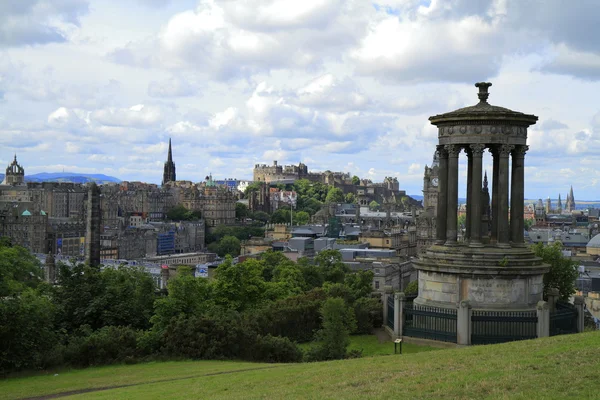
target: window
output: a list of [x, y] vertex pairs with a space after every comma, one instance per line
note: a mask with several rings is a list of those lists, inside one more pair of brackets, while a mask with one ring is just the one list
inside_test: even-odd
[[375, 274], [379, 274], [380, 273], [380, 269], [379, 268], [375, 268], [374, 272]]
[[379, 289], [380, 287], [380, 283], [379, 281], [375, 281], [375, 289]]

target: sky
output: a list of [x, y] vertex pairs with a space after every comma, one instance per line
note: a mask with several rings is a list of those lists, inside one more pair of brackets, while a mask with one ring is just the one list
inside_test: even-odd
[[[179, 180], [201, 181], [211, 172], [215, 178], [251, 179], [254, 164], [297, 164], [303, 161], [311, 171], [345, 171], [377, 182], [394, 175], [409, 195], [422, 192], [424, 166], [430, 165], [438, 136], [427, 117], [477, 103], [476, 81], [491, 81], [489, 103], [538, 116], [540, 121], [529, 130], [525, 194], [529, 198], [564, 197], [572, 184], [576, 199], [599, 199], [600, 163], [600, 26], [596, 1], [588, 0], [385, 0], [370, 2], [363, 0], [162, 0], [24, 0], [0, 2], [0, 165], [7, 165], [16, 153], [27, 174], [54, 172], [102, 173], [123, 179], [160, 183], [170, 137]], [[461, 188], [464, 192], [466, 156], [461, 157]], [[483, 166], [490, 172], [491, 156], [486, 153]]]

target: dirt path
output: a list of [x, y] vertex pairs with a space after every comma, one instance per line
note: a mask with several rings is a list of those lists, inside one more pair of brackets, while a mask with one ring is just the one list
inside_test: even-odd
[[388, 342], [392, 339], [391, 338], [384, 328], [376, 328], [375, 330], [374, 328], [373, 334], [375, 334], [377, 336], [379, 343], [383, 343]]
[[41, 400], [54, 399], [79, 394], [95, 392], [121, 388], [137, 386], [157, 383], [177, 381], [202, 377], [237, 373], [251, 371], [282, 367], [285, 365], [275, 365], [271, 366], [252, 368], [218, 372], [195, 375], [190, 376], [173, 378], [149, 381], [130, 384], [108, 386], [76, 390], [46, 395], [24, 398], [21, 400]]

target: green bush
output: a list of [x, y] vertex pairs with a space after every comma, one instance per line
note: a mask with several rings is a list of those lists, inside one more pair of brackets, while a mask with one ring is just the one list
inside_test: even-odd
[[41, 295], [33, 289], [25, 289], [20, 295], [0, 297], [0, 375], [19, 370], [43, 368], [52, 359], [57, 358], [52, 354], [52, 349], [59, 343], [59, 337], [54, 329], [54, 307], [46, 296]]
[[404, 291], [405, 295], [417, 295], [418, 293], [418, 281], [412, 281], [407, 285], [405, 290]]
[[353, 308], [356, 321], [356, 331], [352, 333], [361, 334], [367, 334], [371, 333], [372, 329], [381, 326], [383, 322], [382, 310], [382, 306], [379, 300], [372, 298], [359, 298], [354, 304]]
[[256, 361], [274, 363], [301, 362], [303, 357], [303, 353], [296, 343], [292, 342], [287, 338], [278, 337], [269, 335], [263, 336], [258, 335], [254, 344], [249, 351], [251, 361]]
[[307, 352], [307, 361], [318, 361], [325, 360], [342, 359], [347, 357], [347, 348], [350, 343], [349, 334], [356, 330], [356, 323], [353, 312], [341, 298], [329, 298], [324, 303], [320, 311], [323, 319], [323, 328], [315, 335], [315, 339], [318, 343]]
[[258, 310], [249, 312], [250, 317], [257, 325], [259, 332], [263, 335], [269, 334], [275, 336], [287, 337], [291, 340], [298, 342], [307, 342], [312, 340], [316, 331], [321, 328], [321, 318], [320, 309], [326, 297], [325, 293], [321, 289], [316, 289], [308, 293], [283, 299], [269, 304], [263, 308]]
[[116, 326], [106, 326], [93, 332], [88, 326], [83, 326], [71, 336], [65, 350], [65, 361], [73, 366], [82, 367], [115, 363], [122, 362], [129, 362], [136, 359], [139, 355], [137, 348], [137, 343], [143, 332], [128, 327]]

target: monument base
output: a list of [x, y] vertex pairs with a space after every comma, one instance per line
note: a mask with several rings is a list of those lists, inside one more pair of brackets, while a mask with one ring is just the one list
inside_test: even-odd
[[549, 269], [530, 249], [523, 247], [499, 248], [495, 246], [487, 246], [475, 248], [464, 245], [455, 246], [433, 245], [426, 252], [414, 265], [419, 272], [419, 294], [413, 303], [423, 305], [450, 308], [456, 308], [457, 304], [468, 299], [473, 309], [488, 310], [534, 310], [538, 302], [543, 299], [543, 276]]

